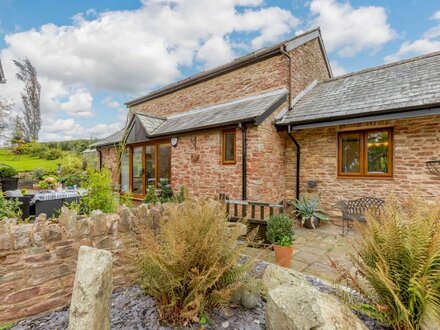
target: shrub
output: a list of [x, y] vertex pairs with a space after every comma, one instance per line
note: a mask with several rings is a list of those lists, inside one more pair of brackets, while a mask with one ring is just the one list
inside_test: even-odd
[[10, 166], [0, 166], [0, 178], [8, 178], [15, 177], [18, 173], [18, 171], [14, 168]]
[[47, 146], [44, 145], [35, 141], [32, 141], [23, 145], [24, 153], [30, 156], [34, 157], [45, 158], [45, 155], [48, 150]]
[[62, 157], [63, 154], [61, 150], [57, 149], [49, 149], [44, 153], [43, 158], [47, 160], [55, 160]]
[[0, 220], [2, 220], [6, 218], [20, 218], [22, 213], [20, 207], [21, 202], [17, 199], [11, 198], [13, 199], [8, 199], [4, 198], [3, 194], [0, 194]]
[[124, 205], [130, 208], [133, 204], [132, 194], [129, 192], [125, 192], [120, 195], [119, 202], [120, 205]]
[[100, 173], [99, 171], [89, 170], [87, 173], [87, 177], [81, 186], [87, 190], [87, 194], [81, 198], [81, 205], [82, 209], [85, 213], [89, 213], [95, 210], [100, 210], [105, 213], [110, 213], [115, 212], [116, 208], [116, 204], [112, 188], [112, 176], [111, 172], [107, 169], [103, 168]]
[[36, 168], [32, 173], [32, 178], [39, 180], [41, 180], [48, 174], [46, 170], [41, 168]]
[[269, 241], [277, 245], [286, 246], [291, 246], [294, 239], [294, 232], [293, 221], [285, 214], [279, 214], [270, 217], [268, 221], [266, 234]]
[[[368, 303], [355, 306], [359, 310], [396, 329], [420, 329], [423, 325], [426, 329], [439, 328], [440, 312], [440, 205], [430, 205], [417, 200], [404, 207], [399, 207], [397, 203], [393, 201], [387, 203], [385, 211], [380, 215], [369, 215], [366, 225], [357, 227], [361, 238], [355, 254], [352, 259], [359, 272], [358, 276], [351, 275], [347, 270], [343, 274], [349, 283], [367, 298]], [[367, 282], [367, 286], [359, 284]]]
[[156, 194], [155, 187], [154, 185], [150, 184], [147, 188], [146, 194], [143, 202], [148, 204], [150, 203], [154, 204], [160, 201]]
[[239, 229], [229, 229], [224, 210], [219, 203], [209, 200], [198, 201], [190, 200], [181, 204], [175, 203], [169, 203], [165, 209], [157, 232], [147, 226], [140, 228], [135, 243], [134, 249], [136, 265], [140, 272], [140, 283], [145, 292], [155, 298], [158, 304], [159, 314], [162, 320], [175, 325], [183, 325], [193, 322], [198, 322], [202, 314], [209, 308], [223, 305], [228, 303], [234, 293], [243, 288], [248, 270], [253, 261], [238, 265], [240, 254], [247, 244], [237, 245], [236, 241], [240, 235]]
[[73, 175], [81, 176], [83, 172], [82, 162], [80, 158], [70, 155], [66, 157], [65, 157], [62, 162], [61, 173], [62, 176]]

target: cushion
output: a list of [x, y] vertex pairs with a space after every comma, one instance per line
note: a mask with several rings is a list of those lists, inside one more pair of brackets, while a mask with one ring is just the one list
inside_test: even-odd
[[23, 195], [21, 191], [22, 190], [16, 189], [18, 190], [9, 190], [5, 192], [5, 196], [8, 197], [23, 197]]

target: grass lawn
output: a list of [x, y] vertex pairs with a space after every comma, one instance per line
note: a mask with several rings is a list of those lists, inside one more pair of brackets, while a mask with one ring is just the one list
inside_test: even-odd
[[32, 157], [28, 155], [16, 155], [12, 153], [7, 149], [0, 149], [0, 164], [6, 164], [14, 167], [20, 172], [30, 172], [37, 168], [41, 168], [50, 171], [57, 171], [57, 164], [62, 162], [62, 159], [50, 160], [41, 159], [36, 157]]

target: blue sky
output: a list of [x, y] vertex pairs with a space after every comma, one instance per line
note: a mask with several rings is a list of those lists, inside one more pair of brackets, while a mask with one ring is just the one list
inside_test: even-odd
[[196, 0], [118, 0], [95, 1], [23, 0], [0, 0], [0, 54], [8, 81], [6, 85], [0, 85], [0, 96], [15, 100], [15, 113], [20, 111], [19, 93], [22, 87], [14, 77], [15, 69], [11, 60], [28, 57], [38, 70], [42, 91], [43, 127], [40, 136], [42, 140], [59, 140], [83, 137], [101, 137], [112, 133], [123, 125], [126, 112], [123, 103], [157, 88], [201, 71], [229, 61], [235, 57], [282, 40], [319, 25], [335, 74], [341, 74], [434, 51], [440, 50], [440, 0], [405, 0], [378, 1], [356, 0], [293, 0], [289, 1], [237, 0], [212, 1]]

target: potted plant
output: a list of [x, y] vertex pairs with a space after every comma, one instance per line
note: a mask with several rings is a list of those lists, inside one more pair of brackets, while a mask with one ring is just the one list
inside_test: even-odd
[[274, 244], [275, 258], [277, 264], [281, 266], [289, 268], [291, 264], [292, 257], [293, 251], [294, 231], [293, 222], [286, 214], [278, 214], [280, 215], [271, 216], [268, 221], [266, 233], [268, 240]]
[[18, 173], [16, 169], [8, 165], [1, 165], [0, 168], [0, 178], [2, 185], [2, 191], [15, 190], [18, 188], [18, 180], [19, 180], [17, 176]]
[[302, 195], [298, 200], [294, 201], [294, 205], [296, 209], [295, 214], [300, 217], [301, 225], [309, 229], [315, 229], [321, 225], [321, 221], [326, 221], [329, 219], [327, 215], [319, 206], [320, 201], [318, 197], [313, 197], [308, 199]]

